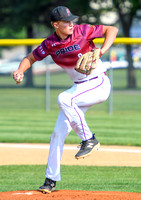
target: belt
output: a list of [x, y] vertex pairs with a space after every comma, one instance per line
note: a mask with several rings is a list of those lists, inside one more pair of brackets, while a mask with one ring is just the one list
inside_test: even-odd
[[79, 82], [73, 82], [76, 84], [80, 84], [85, 82], [90, 81], [94, 79], [97, 79], [99, 77], [97, 76], [95, 77], [94, 77], [90, 79]]
[[[95, 77], [94, 77], [90, 79], [79, 82], [73, 82], [76, 84], [80, 84], [85, 82], [90, 81], [94, 79], [97, 79], [99, 77], [97, 76]], [[106, 76], [106, 72], [104, 72], [105, 77]]]

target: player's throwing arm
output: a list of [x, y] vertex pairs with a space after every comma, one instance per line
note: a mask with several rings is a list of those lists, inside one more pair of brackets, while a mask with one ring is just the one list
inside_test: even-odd
[[20, 64], [18, 70], [14, 71], [13, 74], [13, 78], [17, 84], [21, 83], [23, 79], [24, 75], [24, 72], [29, 68], [30, 68], [33, 63], [37, 61], [36, 60], [32, 53], [31, 53], [24, 58], [23, 59]]

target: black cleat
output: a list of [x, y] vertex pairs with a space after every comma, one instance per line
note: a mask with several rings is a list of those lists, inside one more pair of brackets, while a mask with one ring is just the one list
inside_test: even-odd
[[91, 154], [93, 150], [98, 150], [100, 146], [100, 144], [97, 140], [93, 134], [93, 137], [88, 140], [84, 141], [81, 142], [80, 145], [81, 146], [79, 151], [78, 152], [75, 156], [76, 159], [85, 158], [85, 157], [90, 155]]
[[50, 179], [46, 178], [44, 184], [39, 188], [39, 192], [40, 191], [43, 193], [48, 193], [48, 194], [55, 190], [56, 183], [57, 182]]

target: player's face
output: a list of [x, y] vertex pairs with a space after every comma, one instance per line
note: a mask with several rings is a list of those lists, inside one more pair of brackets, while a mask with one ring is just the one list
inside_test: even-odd
[[56, 22], [56, 23], [55, 27], [57, 35], [63, 39], [65, 39], [69, 34], [70, 36], [73, 32], [73, 25], [74, 25], [72, 21], [60, 21]]

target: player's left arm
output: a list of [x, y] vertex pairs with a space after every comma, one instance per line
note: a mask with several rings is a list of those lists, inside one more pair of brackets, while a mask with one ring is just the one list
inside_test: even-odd
[[110, 48], [114, 41], [116, 37], [118, 32], [118, 28], [117, 28], [113, 26], [107, 26], [103, 25], [103, 37], [105, 38], [101, 48], [101, 55], [102, 55]]

